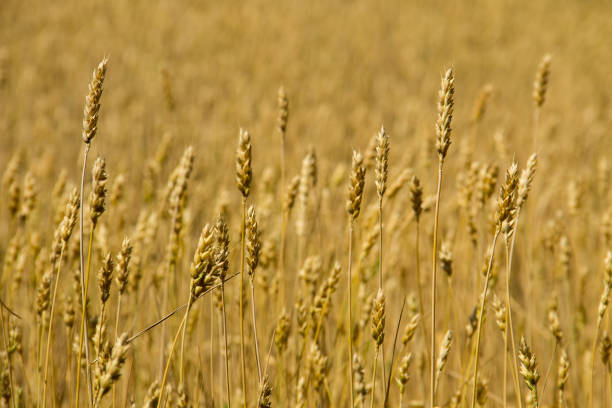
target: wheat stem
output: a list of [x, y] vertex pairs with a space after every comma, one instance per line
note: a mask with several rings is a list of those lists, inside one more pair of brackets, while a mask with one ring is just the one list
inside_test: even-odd
[[[121, 291], [118, 295], [117, 304], [116, 318], [115, 325], [115, 342], [118, 336], [119, 318], [120, 320], [121, 306], [122, 294]], [[113, 408], [117, 407], [116, 406], [116, 387], [113, 383], [112, 392]]]
[[372, 378], [373, 376], [372, 382], [372, 386], [371, 397], [370, 408], [374, 408], [374, 400], [376, 381], [376, 367], [377, 367], [379, 351], [380, 347], [378, 345], [376, 348], [374, 363], [373, 366], [373, 371]]
[[256, 319], [255, 306], [254, 283], [253, 278], [251, 278], [251, 288], [252, 308], [251, 306], [252, 313], [254, 338], [255, 344], [256, 360], [258, 371], [258, 376], [259, 384], [262, 384], [263, 379], [261, 369], [260, 356], [257, 329]]
[[490, 258], [488, 263], [488, 267], [483, 291], [481, 295], [481, 301], [478, 320], [477, 324], [478, 324], [474, 358], [475, 358], [475, 364], [473, 382], [473, 391], [471, 408], [474, 408], [476, 403], [478, 379], [478, 372], [479, 352], [481, 335], [483, 320], [485, 304], [489, 282], [492, 268], [496, 244], [500, 233], [498, 228], [495, 234], [493, 240]]
[[354, 396], [353, 373], [353, 350], [352, 327], [352, 251], [353, 231], [354, 227], [352, 219], [349, 216], [349, 232], [348, 237], [349, 241], [348, 246], [348, 271], [347, 275], [348, 279], [348, 324], [347, 331], [348, 335], [349, 357], [348, 355], [349, 363], [349, 373], [350, 395], [351, 407], [354, 407]]
[[221, 287], [222, 309], [222, 313], [223, 317], [222, 321], [224, 341], [224, 348], [225, 369], [226, 391], [226, 396], [228, 403], [228, 407], [231, 407], [230, 387], [229, 372], [229, 354], [227, 334], [226, 314], [225, 307], [225, 303], [224, 282], [222, 281]]
[[[75, 405], [78, 408], [79, 404], [80, 372], [83, 344], [85, 342], [86, 362], [86, 376], [88, 384], [88, 391], [90, 406], [93, 406], [93, 394], [89, 361], [91, 361], [89, 354], [89, 346], [88, 342], [89, 338], [88, 333], [88, 328], [86, 323], [87, 315], [86, 307], [87, 303], [86, 295], [88, 286], [91, 261], [91, 257], [95, 225], [93, 225], [89, 235], [88, 253], [87, 260], [87, 267], [84, 279], [84, 284], [82, 284], [82, 313], [79, 342], [79, 349], [77, 363], [77, 373]], [[83, 207], [81, 203], [81, 211]]]
[[[506, 337], [510, 332], [510, 342], [512, 347], [513, 363], [513, 379], [516, 392], [517, 404], [518, 408], [522, 408], [522, 399], [520, 385], [520, 381], [518, 375], [519, 371], [514, 338], [511, 308], [510, 285], [510, 281], [512, 262], [512, 253], [514, 245], [514, 240], [509, 253], [506, 245], [506, 270], [507, 268], [506, 278]], [[516, 234], [520, 212], [518, 208], [515, 221], [515, 229], [513, 235], [513, 241]]]
[[[383, 291], [383, 213], [382, 196], [380, 196], [379, 203], [379, 289]], [[385, 361], [385, 356], [384, 347], [385, 346], [381, 345], [382, 374], [383, 386], [383, 394], [387, 393], [386, 392], [386, 384]]]
[[[416, 224], [415, 232], [416, 238], [415, 251], [416, 265], [417, 285], [417, 289], [419, 301], [419, 312], [421, 316], [420, 326], [422, 327], [424, 343], [427, 344], [428, 342], [428, 338], [426, 321], [424, 318], [424, 307], [421, 274], [420, 268], [419, 247], [420, 225], [420, 220], [417, 219]], [[425, 346], [424, 350], [426, 354], [428, 354], [428, 350]]]
[[441, 192], [441, 184], [443, 173], [443, 160], [440, 160], [438, 169], [437, 188], [434, 217], [433, 238], [432, 273], [431, 296], [431, 328], [430, 357], [430, 404], [432, 408], [435, 406], [435, 393], [434, 389], [435, 379], [435, 345], [436, 301], [436, 273], [437, 251], [438, 217], [439, 219], [439, 207]]
[[165, 367], [163, 374], [159, 397], [159, 406], [163, 407], [165, 405], [163, 399], [163, 395], [170, 365], [173, 353], [174, 350], [179, 337], [186, 322], [187, 313], [183, 318], [178, 328], [171, 347]]
[[65, 248], [65, 244], [62, 244], [59, 257], [58, 262], [57, 272], [50, 311], [49, 324], [47, 340], [45, 360], [45, 370], [43, 384], [43, 408], [47, 407], [46, 406], [46, 397], [47, 385], [49, 362], [49, 356], [51, 348], [51, 344], [54, 314], [57, 295], [57, 290], [59, 285], [61, 270], [61, 265], [64, 252]]
[[[181, 350], [180, 354], [179, 373], [179, 385], [183, 385], [184, 377], [184, 368], [183, 364], [184, 354], [184, 349], [186, 333], [186, 323], [182, 329]], [[188, 303], [185, 314], [184, 319], [187, 320], [191, 307], [193, 303], [193, 297], [191, 294], [191, 288]]]
[[241, 233], [240, 278], [239, 312], [240, 316], [240, 334], [242, 381], [242, 385], [244, 404], [246, 408], [246, 402], [248, 399], [247, 395], [246, 376], [245, 351], [244, 330], [244, 280], [245, 258], [245, 247], [246, 239], [245, 241], [246, 219], [246, 197], [242, 196], [242, 210]]

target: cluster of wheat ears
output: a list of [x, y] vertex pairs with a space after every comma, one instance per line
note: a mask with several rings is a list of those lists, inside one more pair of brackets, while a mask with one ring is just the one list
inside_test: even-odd
[[[132, 223], [124, 208], [140, 204], [126, 201], [125, 189], [135, 188], [120, 174], [109, 188], [106, 159], [98, 156], [88, 174], [90, 146], [104, 141], [97, 133], [109, 60], [103, 59], [95, 69], [85, 101], [82, 131], [82, 160], [78, 163], [80, 183], [70, 188], [66, 173], [58, 174], [50, 198], [38, 195], [36, 176], [28, 171], [22, 184], [20, 152], [4, 166], [2, 204], [8, 223], [8, 241], [3, 249], [0, 394], [2, 406], [126, 406], [363, 407], [367, 406], [470, 407], [606, 406], [612, 386], [607, 310], [612, 284], [612, 251], [602, 258], [603, 292], [595, 311], [570, 294], [576, 282], [583, 292], [585, 276], [572, 276], [572, 249], [567, 235], [558, 224], [551, 225], [546, 257], [558, 258], [558, 267], [545, 290], [550, 296], [544, 325], [533, 310], [535, 288], [545, 278], [520, 271], [529, 261], [513, 267], [514, 246], [521, 242], [521, 224], [529, 219], [529, 197], [538, 161], [540, 123], [548, 85], [551, 57], [546, 55], [539, 64], [533, 87], [533, 153], [524, 164], [512, 160], [501, 178], [497, 167], [472, 160], [478, 127], [486, 111], [491, 88], [485, 86], [476, 102], [460, 150], [455, 150], [453, 126], [455, 74], [452, 68], [443, 72], [429, 154], [437, 160], [437, 184], [427, 187], [412, 168], [394, 172], [389, 157], [393, 139], [382, 126], [363, 153], [354, 150], [323, 188], [319, 179], [316, 148], [309, 149], [298, 175], [290, 177], [286, 160], [290, 100], [282, 87], [278, 93], [278, 176], [253, 172], [257, 140], [240, 128], [235, 159], [235, 201], [219, 193], [214, 219], [197, 227], [200, 238], [194, 242], [186, 231], [195, 222], [190, 208], [203, 205], [189, 198], [197, 152], [188, 146], [165, 184], [161, 180], [172, 138], [167, 136], [147, 164], [142, 183], [146, 204]], [[457, 207], [445, 215], [443, 190], [446, 160], [457, 161]], [[326, 223], [340, 224], [346, 232], [345, 251], [327, 251], [323, 246]], [[121, 235], [122, 242], [116, 251], [110, 250], [108, 231]], [[163, 73], [167, 105], [173, 107], [172, 92], [167, 73]], [[345, 205], [343, 219], [331, 216], [330, 206]], [[52, 240], [32, 219], [37, 212], [37, 222], [52, 225]], [[584, 332], [589, 315], [596, 323], [591, 337]], [[398, 256], [411, 267], [406, 271], [396, 269]], [[534, 352], [533, 339], [552, 347]], [[527, 294], [521, 306], [514, 297], [517, 290]], [[455, 261], [453, 245], [468, 256]], [[431, 243], [430, 264], [420, 260]], [[452, 228], [440, 228], [448, 217], [455, 217]], [[583, 319], [566, 319], [578, 309]], [[161, 228], [167, 228], [167, 238], [160, 244]], [[473, 313], [462, 316], [465, 302]], [[410, 234], [410, 240], [399, 240], [401, 234]], [[109, 210], [114, 219], [103, 221]], [[487, 311], [494, 321], [487, 326]], [[259, 194], [253, 197], [255, 180]]]

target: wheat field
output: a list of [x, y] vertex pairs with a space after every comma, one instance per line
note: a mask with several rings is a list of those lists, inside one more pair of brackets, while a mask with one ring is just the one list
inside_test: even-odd
[[612, 103], [608, 73], [612, 60], [612, 4], [608, 1], [342, 1], [312, 2], [255, 0], [243, 2], [109, 0], [55, 2], [3, 0], [0, 5], [0, 407], [468, 407], [612, 407], [611, 318], [607, 309], [612, 288]]

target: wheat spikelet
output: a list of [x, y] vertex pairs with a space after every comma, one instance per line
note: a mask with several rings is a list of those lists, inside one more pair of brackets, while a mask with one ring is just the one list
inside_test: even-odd
[[477, 387], [477, 395], [476, 399], [479, 406], [485, 406], [486, 403], [488, 399], [488, 382], [485, 380], [479, 380]]
[[229, 241], [230, 243], [228, 227], [223, 217], [219, 216], [214, 226], [215, 252], [214, 257], [215, 267], [220, 279], [224, 282], [229, 268]]
[[398, 375], [396, 379], [397, 385], [398, 383], [400, 395], [404, 394], [405, 387], [409, 379], [409, 375], [408, 371], [411, 363], [413, 359], [412, 353], [409, 353], [403, 357], [399, 365], [398, 371]]
[[421, 320], [421, 315], [417, 312], [412, 318], [406, 326], [402, 338], [402, 344], [405, 346], [411, 341], [415, 334], [418, 326]]
[[537, 383], [539, 382], [540, 376], [537, 366], [536, 357], [526, 343], [524, 336], [521, 338], [518, 355], [520, 362], [520, 373], [523, 378], [526, 385], [535, 401], [537, 407]]
[[259, 258], [261, 247], [261, 241], [258, 229], [258, 224], [256, 218], [254, 206], [250, 206], [247, 212], [246, 235], [246, 255], [247, 271], [251, 280], [254, 279], [254, 273], [259, 262]]
[[371, 333], [377, 347], [381, 346], [384, 340], [385, 312], [385, 296], [382, 290], [380, 288], [374, 300], [373, 308], [371, 314], [372, 328]]
[[37, 315], [41, 324], [44, 324], [46, 320], [44, 314], [49, 307], [50, 293], [50, 287], [52, 282], [53, 276], [53, 269], [48, 269], [43, 275], [38, 288], [35, 305]]
[[300, 183], [300, 176], [295, 176], [291, 181], [286, 191], [285, 196], [283, 199], [283, 210], [288, 214], [294, 206]]
[[521, 173], [518, 186], [518, 190], [517, 207], [518, 209], [522, 208], [528, 196], [529, 191], [533, 182], [533, 178], [536, 170], [537, 162], [537, 154], [533, 153], [529, 158], [525, 169]]
[[36, 186], [36, 181], [33, 174], [31, 172], [27, 172], [25, 176], [24, 183], [23, 194], [21, 204], [21, 208], [19, 216], [24, 223], [26, 222], [29, 216], [34, 209], [36, 202], [37, 193]]
[[95, 161], [92, 173], [93, 174], [92, 185], [92, 190], [89, 197], [90, 217], [92, 225], [97, 225], [99, 219], [105, 210], [105, 200], [107, 191], [106, 188], [107, 179], [106, 168], [106, 161], [100, 157]]
[[105, 258], [102, 266], [97, 276], [98, 280], [98, 285], [100, 293], [100, 300], [102, 305], [105, 305], [107, 301], [110, 296], [110, 288], [112, 281], [112, 275], [114, 267], [114, 262], [110, 253], [108, 253]]
[[251, 155], [251, 138], [248, 131], [240, 129], [239, 138], [239, 143], [236, 155], [236, 180], [238, 188], [244, 198], [248, 197], [250, 192], [252, 178]]
[[569, 377], [569, 372], [570, 364], [568, 355], [567, 351], [563, 348], [560, 354], [558, 366], [557, 382], [558, 398], [558, 402], [559, 406], [564, 406], [565, 396], [565, 390]]
[[360, 153], [353, 151], [352, 168], [349, 183], [349, 196], [347, 202], [347, 211], [352, 221], [354, 221], [359, 216], [363, 195], [365, 180], [365, 168], [363, 165], [363, 159]]
[[258, 408], [272, 408], [272, 394], [273, 390], [268, 377], [265, 377], [261, 384], [261, 388], [258, 405]]
[[454, 74], [452, 69], [448, 69], [442, 78], [441, 87], [439, 92], [438, 113], [438, 118], [436, 124], [436, 133], [437, 135], [436, 146], [440, 161], [443, 162], [446, 156], [451, 143], [451, 125], [454, 109]]
[[198, 246], [194, 254], [193, 260], [190, 267], [191, 283], [191, 295], [193, 299], [198, 297], [212, 286], [216, 280], [217, 276], [216, 274], [219, 270], [215, 269], [215, 261], [214, 256], [215, 252], [214, 243], [214, 230], [208, 224], [203, 227], [199, 240]]
[[550, 54], [546, 54], [542, 59], [538, 67], [534, 83], [533, 92], [533, 97], [536, 107], [540, 107], [544, 104], [549, 80], [550, 72], [550, 68], [552, 57]]
[[328, 357], [323, 354], [317, 345], [313, 343], [311, 346], [309, 357], [310, 367], [310, 371], [312, 378], [314, 387], [316, 390], [320, 390], [326, 378], [329, 368]]
[[446, 365], [448, 358], [448, 356], [452, 342], [453, 336], [453, 332], [450, 330], [448, 330], [444, 338], [440, 348], [440, 351], [436, 365], [436, 370], [435, 389], [439, 388], [438, 387], [439, 379]]
[[562, 345], [563, 339], [563, 334], [560, 323], [558, 312], [558, 304], [556, 296], [548, 309], [548, 315], [549, 329], [558, 343]]
[[385, 130], [383, 126], [377, 134], [376, 159], [376, 184], [378, 196], [381, 200], [387, 188], [388, 168], [389, 142], [389, 137]]
[[450, 248], [450, 244], [446, 241], [444, 241], [441, 246], [439, 254], [440, 263], [440, 267], [442, 271], [446, 274], [448, 278], [451, 278], [453, 273], [453, 257], [452, 252]]
[[513, 218], [515, 214], [517, 197], [518, 177], [518, 168], [516, 162], [513, 162], [507, 171], [505, 181], [500, 188], [500, 192], [497, 206], [496, 217], [496, 226], [498, 230], [502, 230], [503, 225], [512, 226]]
[[277, 127], [279, 132], [283, 138], [285, 137], [287, 125], [289, 117], [289, 103], [287, 95], [284, 87], [280, 87], [278, 91], [278, 108]]
[[472, 123], [475, 124], [479, 123], [482, 119], [486, 111], [487, 103], [490, 97], [493, 92], [493, 86], [490, 84], [485, 84], [482, 88], [477, 99], [476, 100], [472, 112]]
[[506, 314], [506, 308], [504, 303], [494, 294], [492, 304], [494, 311], [495, 311], [496, 323], [497, 326], [502, 333], [505, 333], [507, 325]]
[[74, 187], [70, 194], [69, 199], [66, 205], [66, 208], [63, 220], [60, 227], [60, 234], [63, 245], [66, 246], [71, 236], [78, 219], [78, 214], [80, 203], [77, 189]]
[[423, 191], [419, 179], [414, 175], [411, 180], [410, 191], [411, 195], [411, 199], [412, 209], [416, 220], [418, 221], [421, 214], [423, 210]]
[[103, 397], [110, 390], [112, 385], [117, 382], [121, 374], [121, 369], [126, 360], [129, 346], [127, 333], [123, 333], [117, 340], [111, 350], [110, 358], [106, 363], [102, 370], [101, 374], [97, 379], [97, 394], [96, 399], [98, 405]]
[[116, 273], [116, 282], [118, 286], [119, 293], [123, 294], [126, 290], [129, 278], [129, 266], [133, 248], [131, 244], [129, 239], [125, 237], [122, 243], [121, 249], [117, 256]]
[[105, 78], [108, 60], [107, 58], [104, 58], [94, 70], [92, 75], [92, 79], [89, 85], [89, 92], [86, 98], [85, 102], [83, 124], [82, 139], [86, 144], [90, 144], [97, 132], [97, 124], [99, 116], [100, 102], [103, 90], [103, 83]]
[[359, 405], [365, 404], [364, 403], [370, 388], [366, 382], [365, 375], [365, 369], [363, 365], [363, 361], [356, 352], [353, 356], [354, 378], [353, 380], [354, 384], [354, 388], [356, 396], [355, 402]]
[[150, 386], [145, 397], [143, 408], [157, 408], [159, 404], [160, 390], [161, 392], [159, 383], [155, 380]]
[[287, 349], [288, 341], [290, 334], [291, 329], [291, 325], [288, 314], [284, 308], [277, 322], [275, 333], [275, 339], [274, 339], [277, 350], [280, 356]]
[[606, 331], [603, 332], [601, 343], [600, 354], [601, 360], [603, 364], [605, 367], [609, 367], [611, 351], [612, 351], [612, 343], [608, 334]]
[[300, 377], [297, 383], [296, 402], [296, 408], [306, 408], [308, 384], [305, 378], [304, 377]]

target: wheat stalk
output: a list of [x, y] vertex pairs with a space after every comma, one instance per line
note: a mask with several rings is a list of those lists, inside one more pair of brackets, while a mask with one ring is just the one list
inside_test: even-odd
[[[85, 145], [81, 180], [80, 197], [80, 218], [79, 222], [80, 252], [80, 269], [81, 291], [83, 310], [83, 316], [85, 313], [87, 288], [85, 275], [83, 242], [84, 214], [83, 203], [86, 166], [91, 143], [96, 134], [100, 107], [100, 102], [103, 90], [103, 84], [106, 74], [108, 59], [104, 58], [92, 73], [92, 80], [89, 85], [89, 92], [85, 101], [83, 125], [82, 138]], [[86, 366], [86, 373], [88, 381], [89, 405], [93, 405], [93, 395], [90, 369]], [[80, 363], [77, 369], [77, 381], [75, 403], [76, 408], [79, 406], [79, 399]], [[84, 331], [85, 338], [88, 338], [88, 332], [87, 327], [82, 319], [81, 326]], [[88, 342], [85, 342], [86, 359], [90, 359]], [[79, 362], [81, 353], [79, 349]], [[82, 343], [82, 333], [80, 343]]]
[[435, 373], [434, 368], [435, 364], [436, 308], [436, 285], [437, 281], [436, 276], [437, 244], [438, 224], [443, 168], [444, 161], [451, 143], [451, 125], [454, 109], [454, 74], [452, 69], [448, 69], [442, 78], [439, 94], [438, 111], [438, 118], [436, 124], [436, 146], [439, 160], [437, 182], [437, 187], [434, 216], [432, 260], [431, 310], [431, 335], [430, 358], [430, 407], [435, 407]]
[[347, 289], [348, 295], [348, 315], [347, 319], [348, 346], [350, 397], [351, 407], [354, 407], [353, 366], [352, 309], [352, 247], [354, 223], [360, 213], [363, 196], [366, 170], [363, 164], [363, 159], [360, 153], [353, 151], [352, 162], [352, 168], [349, 181], [349, 192], [346, 206], [348, 214], [349, 223], [348, 242], [348, 270], [347, 274], [348, 280], [348, 285]]

